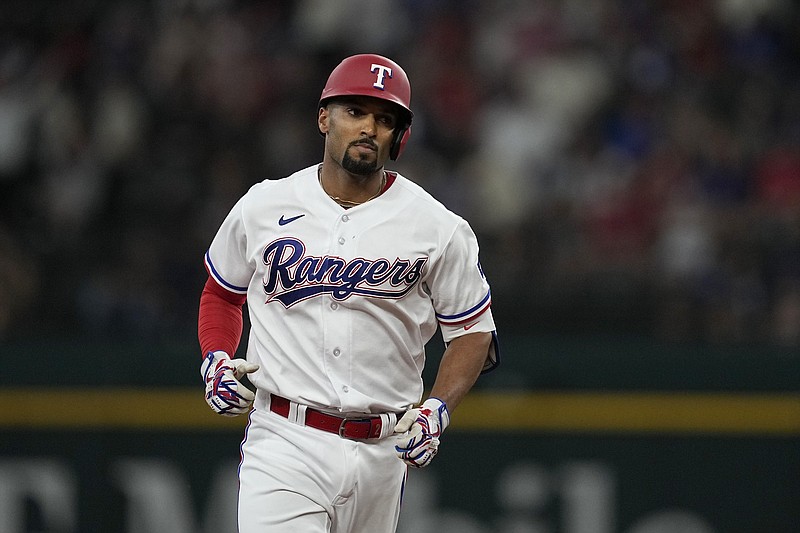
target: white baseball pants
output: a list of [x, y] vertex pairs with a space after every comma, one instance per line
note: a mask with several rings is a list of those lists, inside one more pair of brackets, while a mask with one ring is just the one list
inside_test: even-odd
[[393, 438], [359, 441], [346, 439], [334, 434], [294, 423], [272, 412], [257, 400], [242, 445], [238, 513], [239, 533], [355, 533], [359, 532], [392, 533], [396, 530], [407, 471], [406, 465], [395, 455]]

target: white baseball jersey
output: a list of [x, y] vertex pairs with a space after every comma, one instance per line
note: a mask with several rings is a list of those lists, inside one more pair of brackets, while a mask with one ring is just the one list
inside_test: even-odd
[[[467, 222], [447, 209], [415, 183], [399, 175], [383, 194], [367, 203], [345, 210], [327, 195], [319, 183], [317, 164], [282, 179], [264, 181], [253, 186], [236, 204], [222, 224], [205, 257], [207, 269], [216, 282], [234, 293], [246, 294], [251, 325], [246, 358], [261, 367], [250, 379], [258, 388], [318, 409], [348, 413], [402, 412], [420, 400], [423, 392], [422, 371], [425, 361], [424, 347], [440, 325], [445, 342], [471, 332], [494, 332], [489, 286], [479, 266], [477, 240]], [[495, 366], [498, 352], [492, 342], [485, 369]]]

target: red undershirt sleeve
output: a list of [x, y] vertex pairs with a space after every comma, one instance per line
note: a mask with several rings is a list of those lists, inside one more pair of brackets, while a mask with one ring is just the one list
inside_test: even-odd
[[202, 353], [221, 350], [233, 357], [241, 339], [243, 324], [242, 307], [246, 300], [246, 295], [242, 295], [226, 290], [209, 277], [205, 285], [200, 298], [198, 321], [198, 337]]

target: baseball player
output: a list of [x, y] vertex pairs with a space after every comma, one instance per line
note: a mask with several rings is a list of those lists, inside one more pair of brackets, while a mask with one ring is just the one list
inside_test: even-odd
[[[238, 516], [240, 532], [393, 532], [396, 528], [408, 466], [425, 467], [434, 457], [451, 414], [481, 374], [497, 366], [498, 355], [489, 286], [479, 264], [477, 239], [468, 224], [407, 178], [384, 168], [387, 159], [398, 159], [409, 137], [412, 118], [409, 80], [400, 65], [379, 55], [365, 54], [345, 58], [331, 73], [319, 100], [317, 123], [324, 140], [323, 161], [284, 178], [257, 183], [238, 201], [222, 223], [204, 258], [209, 277], [200, 300], [198, 334], [204, 357], [201, 367], [208, 405], [223, 416], [250, 413], [241, 452]], [[430, 395], [423, 402], [424, 347], [439, 327], [447, 344]], [[241, 337], [245, 301], [251, 322], [246, 359], [233, 358]], [[252, 393], [240, 380], [246, 375], [256, 390]]]

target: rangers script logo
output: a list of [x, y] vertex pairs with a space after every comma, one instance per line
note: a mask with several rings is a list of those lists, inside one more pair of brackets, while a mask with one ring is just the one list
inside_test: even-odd
[[337, 300], [344, 300], [355, 294], [377, 298], [401, 298], [411, 290], [421, 278], [423, 268], [428, 258], [422, 257], [412, 261], [397, 258], [392, 262], [383, 258], [373, 260], [358, 258], [349, 261], [333, 256], [314, 257], [305, 255], [305, 246], [300, 240], [293, 238], [279, 238], [265, 248], [262, 258], [267, 270], [263, 282], [264, 291], [268, 296], [266, 303], [277, 299], [287, 308], [303, 300], [327, 293]]

